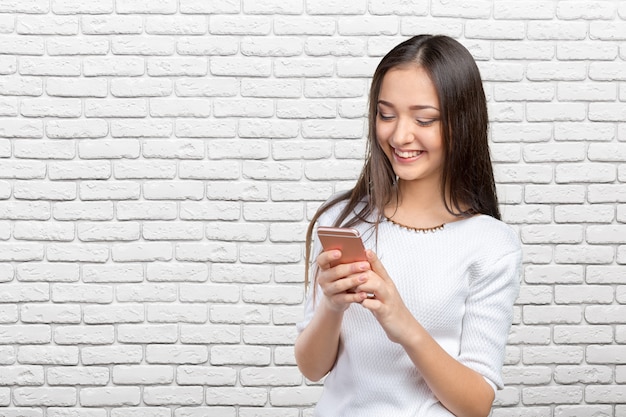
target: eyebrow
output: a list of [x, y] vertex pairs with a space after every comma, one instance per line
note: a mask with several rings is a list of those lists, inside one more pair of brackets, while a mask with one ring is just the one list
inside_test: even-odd
[[[408, 107], [410, 108], [408, 109], [414, 110], [433, 109], [437, 111], [440, 111], [436, 107], [427, 105], [413, 105]], [[384, 100], [378, 100], [378, 104], [382, 104], [387, 106], [390, 107], [394, 107], [393, 104]]]

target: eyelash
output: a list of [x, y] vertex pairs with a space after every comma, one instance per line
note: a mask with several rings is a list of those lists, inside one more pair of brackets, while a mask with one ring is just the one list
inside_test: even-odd
[[[431, 125], [439, 119], [433, 118], [435, 119], [430, 119], [425, 121], [419, 120], [421, 119], [416, 119], [417, 124], [422, 127], [427, 127]], [[385, 116], [379, 112], [379, 116], [382, 121], [388, 121], [392, 120], [395, 116]]]

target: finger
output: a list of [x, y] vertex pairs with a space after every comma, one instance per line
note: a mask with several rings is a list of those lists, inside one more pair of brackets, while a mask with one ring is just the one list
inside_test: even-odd
[[385, 281], [392, 281], [383, 265], [377, 256], [373, 251], [368, 249], [366, 252], [367, 259], [371, 266], [372, 270], [377, 274]]
[[332, 250], [323, 252], [317, 257], [316, 261], [318, 265], [321, 269], [328, 269], [331, 267], [331, 263], [340, 259], [342, 254], [340, 250]]

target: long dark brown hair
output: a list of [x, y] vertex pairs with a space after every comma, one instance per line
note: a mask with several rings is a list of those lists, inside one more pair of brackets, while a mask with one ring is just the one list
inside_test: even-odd
[[384, 214], [384, 209], [395, 197], [395, 174], [389, 161], [378, 143], [376, 136], [377, 105], [382, 82], [385, 75], [391, 68], [414, 65], [423, 68], [433, 82], [439, 99], [444, 156], [442, 173], [441, 192], [446, 209], [455, 216], [463, 217], [480, 213], [500, 219], [497, 197], [488, 143], [488, 116], [485, 96], [479, 70], [470, 52], [457, 41], [447, 36], [435, 35], [417, 35], [399, 44], [383, 57], [373, 76], [369, 96], [369, 129], [364, 167], [354, 188], [335, 196], [320, 207], [310, 222], [306, 235], [305, 285], [308, 285], [309, 266], [311, 261], [311, 244], [314, 227], [320, 215], [341, 201], [348, 201], [333, 225], [349, 227], [364, 222], [373, 222], [376, 229]]

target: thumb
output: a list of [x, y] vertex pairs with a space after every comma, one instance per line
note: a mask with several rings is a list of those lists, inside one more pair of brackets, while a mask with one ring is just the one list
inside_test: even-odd
[[373, 271], [386, 281], [391, 281], [391, 278], [389, 276], [382, 263], [374, 251], [368, 249], [366, 252], [366, 257]]

